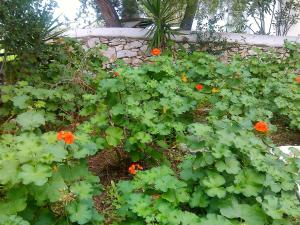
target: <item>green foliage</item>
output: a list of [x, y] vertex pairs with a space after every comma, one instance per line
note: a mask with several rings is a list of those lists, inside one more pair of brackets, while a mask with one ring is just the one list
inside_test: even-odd
[[[93, 196], [100, 194], [101, 188], [98, 177], [94, 176], [89, 170], [85, 158], [94, 154], [103, 147], [100, 139], [83, 132], [75, 132], [75, 143], [66, 145], [63, 141], [57, 141], [57, 131], [63, 129], [73, 130], [85, 118], [79, 116], [79, 111], [85, 104], [79, 96], [93, 92], [98, 80], [93, 78], [91, 72], [101, 75], [102, 71], [99, 66], [102, 62], [98, 52], [98, 48], [85, 52], [79, 43], [69, 40], [61, 39], [59, 44], [52, 45], [58, 51], [48, 56], [53, 60], [27, 69], [31, 76], [24, 76], [24, 80], [14, 83], [1, 86], [1, 108], [0, 113], [1, 117], [0, 124], [1, 129], [0, 142], [0, 221], [6, 224], [34, 224], [38, 225], [67, 224], [103, 224], [103, 216], [96, 211], [93, 202]], [[14, 60], [8, 73], [18, 68], [19, 63]]]
[[0, 216], [0, 224], [3, 225], [31, 225], [26, 221], [21, 218], [22, 217], [14, 216]]
[[[97, 47], [86, 51], [82, 49], [81, 44], [67, 39], [60, 39], [50, 45], [51, 49], [45, 56], [45, 60], [32, 67], [20, 67], [21, 62], [17, 60], [10, 62], [5, 72], [14, 78], [1, 87], [0, 130], [0, 221], [9, 224], [103, 224], [103, 218], [93, 206], [93, 196], [100, 193], [99, 179], [90, 173], [85, 159], [102, 149], [118, 148], [128, 152], [133, 161], [152, 159], [162, 162], [163, 152], [172, 149], [182, 143], [192, 152], [178, 168], [178, 174], [165, 165], [143, 172], [139, 170], [133, 180], [121, 182], [108, 193], [114, 197], [113, 206], [118, 210], [120, 224], [147, 224], [194, 225], [239, 224], [243, 223], [257, 225], [296, 224], [300, 221], [299, 202], [295, 194], [295, 184], [299, 179], [298, 173], [300, 163], [298, 158], [290, 158], [278, 150], [266, 136], [253, 133], [253, 124], [259, 120], [271, 123], [279, 119], [285, 120], [295, 129], [299, 128], [300, 109], [299, 104], [299, 84], [295, 81], [299, 68], [299, 45], [286, 43], [287, 54], [281, 57], [274, 53], [262, 53], [244, 58], [236, 56], [226, 65], [210, 55], [202, 53], [188, 54], [181, 52], [174, 57], [163, 56], [153, 57], [137, 69], [120, 64], [112, 64], [112, 69], [102, 70], [104, 60], [99, 53], [101, 48]], [[57, 132], [62, 130], [73, 131], [76, 141], [66, 144], [64, 140], [58, 141]], [[204, 108], [210, 110], [203, 119], [196, 114]], [[276, 128], [270, 124], [271, 130]]]
[[43, 55], [48, 48], [45, 42], [52, 39], [62, 33], [56, 30], [59, 25], [52, 15], [56, 3], [53, 1], [41, 3], [40, 1], [32, 0], [7, 0], [1, 2], [0, 17], [0, 43], [5, 50], [6, 54], [10, 55], [11, 54], [17, 55], [24, 60], [26, 56], [28, 61], [30, 57], [43, 57]]
[[161, 57], [153, 64], [146, 64], [138, 68], [130, 68], [124, 67], [117, 70], [120, 76], [114, 77], [110, 74], [101, 80], [97, 93], [93, 95], [85, 96], [87, 102], [91, 103], [81, 110], [81, 115], [91, 115], [90, 121], [85, 122], [79, 127], [86, 133], [94, 133], [105, 138], [107, 147], [124, 146], [124, 149], [131, 154], [133, 160], [137, 160], [149, 155], [154, 158], [160, 159], [162, 155], [162, 150], [167, 146], [173, 143], [178, 135], [183, 134], [187, 126], [192, 120], [192, 112], [197, 108], [198, 102], [205, 96], [195, 90], [195, 82], [185, 83], [181, 80], [181, 75], [178, 71], [180, 67], [180, 63], [174, 62], [170, 57]]
[[143, 7], [145, 12], [148, 16], [153, 22], [153, 27], [152, 25], [147, 35], [151, 38], [150, 47], [155, 48], [162, 48], [166, 47], [167, 43], [171, 38], [173, 36], [177, 33], [173, 27], [178, 24], [178, 19], [181, 17], [180, 12], [180, 6], [182, 6], [180, 2], [171, 0], [143, 0], [139, 2]]
[[[25, 73], [18, 69], [19, 63], [15, 61], [8, 65], [7, 75], [14, 73], [19, 80], [22, 76], [24, 79], [16, 83], [4, 85], [0, 87], [1, 96], [0, 121], [0, 129], [6, 132], [16, 132], [22, 128], [21, 130], [27, 130], [40, 129], [45, 130], [50, 129], [57, 130], [64, 126], [79, 123], [82, 118], [78, 115], [80, 110], [85, 105], [82, 95], [94, 92], [97, 85], [98, 80], [93, 78], [94, 73], [100, 76], [104, 73], [101, 66], [104, 59], [99, 55], [99, 48], [92, 49], [85, 52], [79, 42], [67, 39], [61, 39], [59, 44], [52, 46], [56, 50], [56, 54], [49, 56], [53, 59], [45, 64], [41, 64], [36, 67], [27, 68]], [[29, 73], [29, 77], [26, 73]]]
[[210, 118], [213, 119], [226, 117], [245, 124], [251, 129], [253, 122], [260, 120], [268, 121], [282, 117], [287, 117], [288, 119], [286, 123], [290, 122], [291, 127], [299, 128], [300, 120], [299, 85], [295, 80], [299, 66], [300, 55], [299, 54], [299, 45], [288, 43], [286, 45], [287, 56], [283, 57], [276, 53], [270, 52], [264, 53], [257, 50], [257, 55], [246, 57], [236, 56], [227, 64], [219, 62], [212, 56], [202, 53], [195, 53], [186, 60], [183, 64], [182, 70], [185, 71], [185, 68], [191, 68], [187, 73], [188, 77], [211, 88], [208, 92], [211, 92], [214, 86], [218, 93], [212, 93], [209, 100], [212, 106], [210, 113]]
[[[295, 183], [299, 178], [299, 158], [290, 158], [276, 149], [272, 151], [266, 146], [262, 140], [236, 123], [224, 120], [205, 125], [197, 123], [190, 125], [186, 143], [196, 147], [196, 154], [188, 157], [180, 166], [180, 178], [168, 167], [162, 166], [143, 172], [139, 171], [132, 181], [123, 181], [118, 184], [121, 205], [118, 211], [125, 224], [129, 221], [139, 221], [143, 224], [189, 224], [198, 225], [233, 224], [239, 224], [243, 223], [251, 225], [284, 224], [297, 224], [300, 220], [299, 202], [295, 194]], [[228, 138], [223, 138], [226, 133]]]
[[[98, 178], [91, 174], [88, 170], [84, 160], [78, 160], [84, 158], [91, 153], [85, 149], [79, 158], [75, 150], [83, 151], [79, 148], [81, 140], [80, 138], [71, 146], [67, 146], [62, 142], [57, 142], [55, 133], [51, 132], [40, 135], [32, 133], [23, 133], [19, 136], [7, 135], [0, 136], [0, 146], [1, 150], [0, 157], [0, 183], [2, 187], [0, 191], [1, 196], [0, 207], [0, 217], [2, 216], [12, 224], [26, 224], [23, 220], [15, 215], [20, 215], [26, 220], [37, 223], [42, 223], [45, 217], [37, 218], [33, 217], [34, 214], [40, 214], [43, 210], [47, 212], [47, 219], [53, 223], [58, 219], [62, 222], [68, 217], [73, 222], [79, 224], [85, 224], [93, 221], [98, 222], [102, 222], [102, 217], [98, 215], [93, 207], [93, 196], [99, 193], [100, 188]], [[56, 216], [50, 215], [54, 213]]]
[[[280, 58], [276, 53], [260, 53], [256, 56], [245, 58], [236, 57], [227, 64], [220, 63], [212, 56], [201, 53], [195, 53], [189, 56], [184, 55], [172, 65], [178, 75], [183, 74], [187, 77], [187, 83], [180, 81], [180, 76], [173, 77], [172, 82], [177, 78], [181, 86], [185, 85], [190, 87], [192, 92], [190, 97], [199, 104], [210, 104], [210, 111], [207, 120], [208, 124], [194, 123], [190, 120], [182, 124], [182, 130], [176, 135], [175, 140], [186, 142], [194, 155], [188, 157], [180, 166], [180, 178], [168, 167], [163, 166], [143, 172], [138, 171], [133, 181], [123, 181], [119, 183], [118, 212], [122, 224], [240, 224], [297, 224], [300, 220], [299, 202], [295, 194], [297, 180], [299, 180], [299, 158], [290, 158], [275, 147], [271, 150], [271, 141], [265, 136], [257, 137], [253, 131], [253, 123], [258, 120], [269, 121], [284, 116], [289, 116], [290, 125], [297, 128], [299, 116], [298, 93], [299, 86], [295, 81], [296, 73], [299, 68], [299, 46], [287, 43], [288, 56]], [[130, 77], [129, 73], [122, 72], [117, 81], [111, 80], [101, 87], [115, 93], [119, 90], [128, 92], [130, 87], [122, 88], [119, 80]], [[151, 128], [143, 131], [143, 140], [150, 143], [157, 139], [157, 135], [152, 135]], [[124, 112], [120, 104], [126, 102], [122, 99], [115, 101], [117, 112]], [[192, 89], [196, 83], [204, 84], [204, 89], [199, 93]], [[157, 63], [164, 59], [164, 65], [156, 65], [154, 71], [161, 71], [163, 66], [167, 65], [164, 58], [160, 58]], [[164, 82], [160, 86], [169, 83], [161, 76], [150, 75], [155, 78]], [[138, 84], [134, 82], [135, 94], [141, 92]], [[185, 121], [180, 117], [174, 115], [174, 121]], [[180, 107], [171, 108], [175, 113]], [[278, 103], [278, 99], [282, 99], [282, 106]], [[135, 136], [128, 139], [139, 140]], [[141, 103], [135, 105], [142, 109]], [[150, 134], [153, 138], [148, 138], [146, 134]], [[132, 123], [124, 127], [128, 129]], [[153, 96], [156, 92], [151, 90]], [[187, 126], [189, 135], [186, 134]], [[164, 134], [160, 129], [159, 134]], [[139, 69], [133, 71], [139, 73]], [[130, 105], [134, 105], [130, 99]], [[165, 133], [170, 137], [170, 133]]]

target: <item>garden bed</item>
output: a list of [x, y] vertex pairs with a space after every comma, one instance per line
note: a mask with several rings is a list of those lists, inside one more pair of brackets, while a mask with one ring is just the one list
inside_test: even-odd
[[295, 72], [300, 64], [299, 45], [286, 44], [288, 54], [285, 59], [272, 52], [263, 53], [244, 58], [236, 56], [226, 65], [213, 56], [202, 52], [188, 53], [181, 51], [168, 56], [167, 52], [161, 55], [161, 49], [155, 49], [149, 63], [145, 63], [135, 69], [121, 63], [112, 64], [110, 69], [101, 67], [107, 60], [100, 55], [100, 46], [86, 51], [74, 40], [60, 40], [60, 44], [50, 45], [52, 52], [44, 62], [24, 62], [17, 59], [9, 64], [5, 71], [11, 79], [1, 86], [0, 161], [0, 219], [8, 224], [17, 221], [27, 224], [54, 224], [65, 225], [67, 221], [72, 224], [116, 224], [121, 225], [162, 224], [205, 225], [210, 224], [237, 225], [243, 223], [250, 225], [297, 225], [300, 220], [299, 202], [295, 194], [295, 183], [298, 179], [299, 161], [279, 151], [270, 152], [270, 147], [283, 145], [300, 145], [299, 75]]

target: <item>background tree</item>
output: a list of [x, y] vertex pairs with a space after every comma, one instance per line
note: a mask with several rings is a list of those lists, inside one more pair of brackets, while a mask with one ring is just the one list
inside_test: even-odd
[[121, 12], [122, 20], [130, 20], [139, 18], [139, 13], [138, 4], [136, 0], [122, 0], [122, 10]]
[[[92, 3], [99, 9], [99, 19], [103, 19], [107, 27], [122, 27], [122, 21], [125, 21], [137, 19], [146, 13], [140, 12], [139, 8], [143, 8], [141, 1], [133, 0], [81, 0], [83, 7], [82, 11], [84, 11], [84, 7]], [[198, 8], [197, 6], [200, 0], [161, 0], [161, 2], [166, 2], [168, 1], [175, 5], [176, 7], [179, 3], [181, 7], [177, 8], [176, 16], [178, 14], [184, 15], [181, 25], [180, 25], [182, 29], [189, 30], [191, 29], [193, 21], [195, 17], [196, 12]]]
[[288, 32], [291, 28], [293, 25], [297, 24], [300, 19], [300, 1], [294, 0], [290, 0], [286, 1], [282, 0], [278, 0], [279, 5], [278, 9], [275, 13], [275, 22], [274, 22], [276, 30], [276, 35], [281, 36], [286, 36]]
[[199, 0], [187, 0], [186, 2], [186, 6], [184, 16], [181, 23], [180, 28], [184, 30], [191, 30], [192, 28], [193, 23], [196, 13], [198, 9]]
[[232, 10], [231, 8], [232, 16], [232, 22], [231, 26], [237, 28], [236, 30], [239, 32], [244, 32], [248, 29], [255, 34], [268, 35], [272, 34], [281, 35], [286, 35], [293, 25], [294, 25], [299, 21], [300, 17], [300, 2], [296, 0], [259, 0], [243, 1], [234, 0], [232, 3]]
[[101, 12], [103, 18], [107, 27], [121, 27], [121, 23], [119, 19], [119, 17], [114, 7], [113, 3], [109, 0], [95, 0], [95, 2], [99, 8]]
[[[201, 32], [205, 30], [210, 31], [214, 30], [221, 31], [244, 33], [250, 33], [267, 35], [271, 34], [286, 35], [292, 26], [296, 24], [300, 18], [300, 3], [296, 0], [215, 0], [159, 0], [163, 2], [171, 1], [174, 6], [180, 4], [180, 7], [177, 7], [176, 16], [179, 14], [183, 16], [177, 19], [180, 29], [185, 30], [191, 30], [193, 22], [197, 20]], [[80, 0], [83, 2], [89, 2], [95, 5], [98, 10], [99, 19], [104, 19], [106, 27], [121, 27], [123, 21], [133, 20], [148, 14], [144, 10], [145, 8], [141, 5], [142, 1], [134, 0]]]

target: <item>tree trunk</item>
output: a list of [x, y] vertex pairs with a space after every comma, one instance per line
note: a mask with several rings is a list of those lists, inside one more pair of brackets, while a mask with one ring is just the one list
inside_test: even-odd
[[185, 11], [184, 17], [181, 23], [180, 28], [183, 30], [191, 30], [193, 22], [194, 19], [198, 8], [199, 0], [188, 0], [187, 3], [187, 5]]
[[138, 18], [139, 16], [137, 1], [135, 0], [122, 0], [122, 19], [125, 20], [130, 20]]
[[104, 20], [107, 27], [121, 27], [121, 24], [117, 13], [110, 0], [95, 0], [95, 1], [101, 12], [101, 14]]

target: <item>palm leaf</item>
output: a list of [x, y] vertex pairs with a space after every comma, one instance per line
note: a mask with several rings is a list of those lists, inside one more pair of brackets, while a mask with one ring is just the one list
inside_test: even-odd
[[152, 48], [156, 47], [163, 48], [165, 47], [168, 41], [173, 36], [179, 32], [171, 28], [173, 27], [181, 16], [178, 13], [178, 7], [173, 0], [142, 0], [141, 3], [145, 8], [145, 12], [152, 21], [154, 25], [150, 27], [147, 33], [147, 37], [151, 39], [149, 47]]

